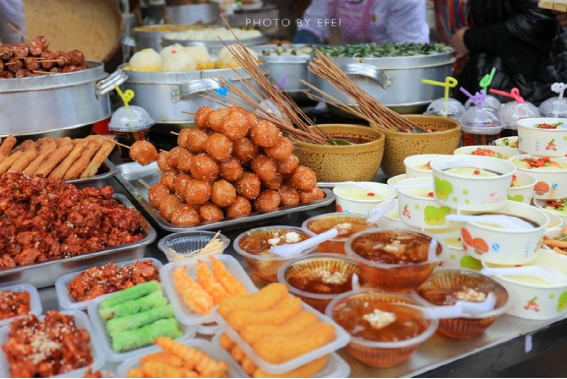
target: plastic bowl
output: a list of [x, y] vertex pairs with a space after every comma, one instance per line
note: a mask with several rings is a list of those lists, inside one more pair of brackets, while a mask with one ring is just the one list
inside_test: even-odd
[[433, 305], [442, 306], [442, 303], [437, 303], [428, 297], [432, 294], [437, 296], [445, 294], [449, 295], [454, 292], [462, 290], [466, 288], [472, 288], [480, 292], [487, 294], [493, 292], [496, 298], [496, 304], [494, 310], [480, 314], [457, 318], [443, 319], [439, 320], [439, 326], [437, 330], [440, 334], [456, 338], [469, 338], [477, 336], [481, 334], [513, 305], [506, 289], [494, 280], [477, 272], [465, 270], [446, 269], [442, 269], [433, 273], [430, 278], [416, 289], [417, 294], [430, 304]]
[[509, 136], [511, 137], [506, 137], [500, 138], [496, 140], [493, 142], [495, 146], [499, 146], [508, 147], [518, 150], [518, 144], [519, 142], [518, 137], [514, 136]]
[[482, 268], [482, 263], [477, 259], [470, 256], [464, 252], [461, 235], [460, 228], [452, 230], [426, 231], [439, 240], [440, 240], [443, 245], [443, 251], [440, 257], [439, 257], [441, 261], [439, 265], [445, 268], [449, 268], [466, 269], [478, 271]]
[[[518, 171], [527, 173], [533, 176], [537, 181], [534, 187], [533, 198], [536, 199], [557, 199], [567, 197], [567, 158], [563, 157], [555, 157], [551, 159], [557, 162], [564, 166], [550, 169], [532, 168], [526, 168], [518, 167]], [[520, 155], [509, 159], [514, 164], [519, 160], [527, 158], [539, 159], [540, 157], [529, 155]]]
[[[370, 248], [379, 243], [384, 243], [389, 244], [393, 241], [402, 239], [411, 241], [420, 238], [419, 246], [425, 245], [425, 253], [426, 255], [432, 237], [426, 234], [407, 230], [383, 229], [370, 229], [355, 234], [348, 239], [346, 247], [347, 254], [357, 262], [361, 269], [361, 274], [364, 279], [373, 286], [383, 290], [395, 292], [409, 292], [413, 290], [426, 280], [431, 274], [438, 263], [437, 259], [433, 261], [427, 261], [427, 256], [423, 261], [403, 263], [384, 263], [371, 260], [360, 255], [363, 246], [371, 244]], [[443, 249], [442, 245], [438, 240], [437, 256], [441, 255]]]
[[[376, 223], [370, 224], [366, 222], [367, 216], [359, 214], [353, 214], [336, 212], [338, 213], [331, 213], [315, 216], [303, 221], [302, 228], [307, 230], [314, 234], [320, 234], [340, 224], [351, 224], [355, 223], [365, 229], [379, 226]], [[345, 244], [350, 235], [346, 236], [347, 237], [334, 238], [319, 244], [317, 247], [317, 252], [342, 254], [346, 254]]]
[[567, 119], [563, 118], [529, 118], [517, 120], [519, 143], [519, 150], [523, 152], [537, 156], [563, 157], [567, 149], [567, 129], [542, 129], [535, 127], [541, 123], [554, 124], [560, 122], [567, 126]]
[[[179, 256], [185, 256], [189, 259], [193, 258], [192, 252], [196, 250], [204, 248], [215, 236], [217, 232], [201, 231], [174, 233], [161, 239], [158, 244], [158, 248], [164, 253], [170, 262], [177, 261]], [[221, 255], [231, 242], [227, 237], [219, 233], [217, 237], [222, 243], [222, 247], [214, 251], [209, 252], [205, 255]]]
[[[303, 228], [279, 225], [281, 226], [271, 226], [252, 229], [247, 232], [241, 234], [234, 240], [233, 247], [237, 253], [243, 256], [251, 270], [263, 280], [271, 282], [277, 281], [277, 273], [279, 268], [285, 263], [294, 258], [280, 257], [268, 253], [264, 255], [250, 253], [241, 247], [240, 243], [243, 238], [252, 236], [255, 238], [264, 238], [267, 244], [267, 240], [273, 238], [276, 232], [280, 235], [289, 232], [294, 232], [311, 236], [313, 234]], [[300, 253], [299, 255], [304, 255], [311, 252], [316, 248], [311, 248]], [[267, 246], [266, 250], [270, 248]]]
[[386, 184], [371, 182], [360, 182], [370, 189], [362, 188], [352, 184], [347, 183], [338, 185], [333, 189], [336, 199], [336, 206], [337, 212], [341, 212], [368, 215], [372, 209], [381, 203], [397, 197], [398, 193]]
[[[355, 261], [345, 256], [334, 254], [315, 254], [294, 259], [281, 266], [278, 272], [278, 281], [286, 285], [291, 293], [299, 297], [306, 303], [323, 313], [330, 301], [338, 295], [352, 290], [352, 278], [354, 273], [359, 277], [360, 285], [364, 285], [364, 279], [361, 277], [360, 270]], [[305, 286], [314, 280], [321, 281], [321, 271], [326, 271], [332, 275], [336, 273], [345, 275], [345, 288], [335, 288], [332, 292], [310, 291], [305, 289], [297, 288], [299, 283]], [[324, 285], [323, 282], [317, 285]], [[330, 290], [327, 286], [325, 289]]]
[[516, 184], [514, 185], [514, 179], [512, 182], [513, 186], [508, 187], [507, 194], [508, 200], [513, 201], [521, 202], [525, 204], [530, 204], [533, 196], [533, 190], [536, 183], [537, 182], [534, 176], [524, 172], [517, 171], [514, 175], [516, 179]]
[[441, 157], [447, 156], [448, 155], [436, 154], [420, 154], [407, 157], [404, 160], [404, 166], [405, 164], [407, 178], [422, 177], [431, 177], [433, 174], [431, 169], [428, 165], [430, 161], [436, 158]]
[[[419, 346], [422, 343], [434, 334], [439, 323], [436, 319], [431, 320], [425, 319], [420, 308], [422, 304], [418, 301], [407, 296], [387, 293], [370, 289], [363, 289], [339, 295], [331, 301], [326, 310], [326, 315], [331, 318], [352, 335], [346, 350], [356, 359], [370, 366], [384, 368], [391, 367], [402, 363], [409, 359]], [[355, 318], [341, 317], [340, 311], [351, 309], [359, 309], [361, 314], [372, 313], [374, 309], [378, 309], [394, 304], [399, 312], [408, 312], [414, 320], [418, 319], [425, 327], [421, 333], [414, 337], [398, 341], [391, 342], [370, 340], [353, 334], [353, 329], [363, 321]]]
[[[519, 151], [511, 147], [499, 146], [493, 146], [477, 145], [475, 146], [471, 146], [461, 147], [455, 150], [454, 153], [456, 155], [479, 155], [474, 153], [479, 149], [493, 151], [495, 158], [506, 159], [506, 160], [514, 156], [519, 155]], [[490, 155], [482, 155], [480, 156], [492, 156]]]
[[523, 264], [534, 260], [537, 256], [545, 230], [549, 223], [549, 217], [544, 211], [523, 203], [509, 201], [506, 207], [496, 213], [500, 214], [520, 217], [535, 223], [539, 226], [529, 230], [511, 230], [484, 223], [466, 222], [462, 224], [461, 234], [464, 250], [473, 257], [483, 261], [499, 264]]
[[[512, 180], [512, 176], [516, 171], [516, 167], [508, 161], [491, 157], [475, 156], [457, 156], [453, 155], [432, 160], [431, 165], [433, 172], [435, 191], [434, 190], [435, 199], [442, 205], [463, 211], [494, 211], [506, 205], [507, 199], [507, 192]], [[473, 168], [494, 172], [500, 174], [495, 176], [474, 176], [474, 171], [461, 173], [449, 172], [451, 168], [460, 168], [458, 167]]]

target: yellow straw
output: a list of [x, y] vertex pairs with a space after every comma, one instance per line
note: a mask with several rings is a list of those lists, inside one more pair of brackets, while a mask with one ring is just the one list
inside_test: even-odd
[[133, 91], [131, 90], [127, 90], [124, 92], [122, 92], [118, 85], [115, 85], [115, 89], [123, 101], [124, 103], [124, 105], [128, 110], [129, 106], [129, 102], [133, 99], [135, 95]]
[[447, 101], [449, 98], [449, 94], [450, 88], [454, 88], [457, 86], [458, 82], [455, 78], [449, 76], [445, 78], [445, 82], [441, 82], [427, 79], [421, 79], [422, 83], [427, 84], [433, 85], [440, 86], [445, 88], [444, 96], [444, 100]]

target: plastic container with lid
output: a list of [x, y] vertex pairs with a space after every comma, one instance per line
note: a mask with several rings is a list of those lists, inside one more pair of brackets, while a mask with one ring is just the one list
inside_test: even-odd
[[[193, 231], [191, 232], [173, 233], [161, 239], [158, 244], [158, 248], [164, 253], [170, 262], [178, 261], [183, 258], [188, 260], [197, 257], [202, 257], [205, 255], [218, 255], [223, 254], [224, 250], [229, 246], [230, 240], [225, 236], [214, 232], [204, 231]], [[215, 237], [222, 242], [222, 246], [217, 249], [204, 253], [192, 254], [194, 252], [203, 248]]]
[[424, 114], [441, 116], [459, 120], [465, 110], [465, 108], [462, 103], [457, 100], [453, 98], [448, 98], [446, 101], [444, 98], [440, 98], [433, 101], [428, 107]]
[[[114, 132], [117, 142], [131, 147], [136, 141], [145, 140], [149, 140], [150, 129], [156, 123], [144, 108], [137, 106], [125, 106], [117, 109], [112, 116], [108, 126], [109, 129]], [[131, 160], [129, 157], [129, 149], [119, 146], [122, 160], [127, 161]]]
[[[30, 296], [30, 313], [31, 313], [37, 316], [41, 315], [42, 311], [42, 305], [40, 297], [37, 288], [29, 284], [18, 284], [2, 287], [0, 287], [0, 293], [5, 291], [9, 291], [17, 293], [28, 292]], [[0, 328], [8, 324], [16, 318], [16, 317], [0, 320]]]
[[476, 107], [471, 107], [464, 112], [461, 118], [461, 126], [463, 137], [463, 146], [482, 145], [488, 145], [494, 140], [500, 138], [501, 132], [506, 126], [501, 119], [496, 109], [489, 107]]
[[558, 96], [548, 99], [542, 103], [539, 107], [539, 112], [542, 117], [563, 118], [567, 118], [567, 100], [564, 96], [564, 92], [567, 87], [567, 83], [554, 83], [551, 87], [552, 91], [558, 93]]
[[505, 124], [508, 135], [513, 135], [517, 134], [517, 121], [522, 119], [529, 118], [534, 118], [539, 117], [539, 109], [530, 102], [523, 101], [525, 102], [512, 101], [504, 104], [499, 110], [499, 114], [502, 120]]

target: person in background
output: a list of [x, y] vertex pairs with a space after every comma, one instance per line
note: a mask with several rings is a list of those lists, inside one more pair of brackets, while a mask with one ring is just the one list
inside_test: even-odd
[[556, 15], [557, 20], [560, 24], [561, 26], [566, 27], [567, 27], [567, 12], [563, 12], [555, 11], [554, 12]]
[[338, 26], [342, 35], [343, 43], [394, 42], [429, 42], [429, 29], [426, 19], [425, 0], [313, 0], [305, 12], [298, 31], [293, 41], [295, 43], [306, 43], [323, 44], [328, 42], [332, 29], [331, 21], [335, 19], [335, 25]]
[[[516, 86], [525, 99], [537, 104], [554, 95], [550, 89], [551, 84], [558, 80], [557, 66], [553, 49], [559, 25], [552, 12], [538, 7], [538, 0], [435, 0], [436, 20], [442, 41], [452, 45], [460, 62], [456, 66], [455, 73], [460, 85], [472, 92], [479, 90], [479, 83], [483, 76], [491, 71], [493, 66], [497, 71], [490, 87], [507, 91]], [[461, 101], [467, 100], [459, 90], [453, 95]]]
[[10, 0], [8, 1], [0, 1], [0, 42], [5, 44], [6, 43], [16, 44], [22, 42], [24, 42], [22, 37], [15, 31], [6, 24], [10, 23], [23, 34], [25, 35], [26, 31], [25, 24], [25, 17], [23, 1], [21, 0]]

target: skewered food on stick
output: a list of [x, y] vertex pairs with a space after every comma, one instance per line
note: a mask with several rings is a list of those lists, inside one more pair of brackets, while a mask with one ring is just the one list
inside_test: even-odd
[[158, 158], [158, 154], [157, 149], [149, 142], [144, 140], [142, 141], [137, 141], [130, 147], [129, 154], [132, 159], [142, 165], [147, 165], [157, 160]]

